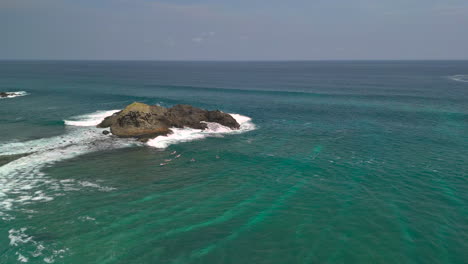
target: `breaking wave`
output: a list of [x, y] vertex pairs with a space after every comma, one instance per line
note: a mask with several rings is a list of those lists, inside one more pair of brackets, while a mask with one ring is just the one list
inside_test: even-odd
[[464, 82], [468, 83], [468, 75], [452, 75], [454, 76], [449, 76], [449, 80], [450, 79], [454, 81], [460, 82]]
[[2, 99], [13, 98], [27, 95], [29, 94], [25, 91], [18, 91], [14, 92], [7, 92], [6, 91], [7, 95], [6, 97], [0, 97], [0, 99]]
[[110, 110], [108, 111], [99, 111], [89, 114], [78, 116], [71, 118], [71, 120], [64, 120], [64, 121], [66, 125], [87, 127], [96, 126], [106, 117], [111, 115], [119, 111], [120, 110]]
[[195, 140], [204, 139], [202, 138], [217, 136], [225, 134], [236, 134], [254, 130], [255, 126], [249, 117], [237, 114], [230, 114], [240, 125], [240, 129], [236, 130], [230, 129], [229, 127], [223, 126], [217, 123], [205, 122], [207, 124], [208, 128], [204, 130], [199, 129], [185, 128], [170, 128], [174, 132], [166, 136], [160, 136], [150, 140], [147, 143], [149, 146], [159, 148], [166, 148], [170, 145], [183, 142], [187, 142]]
[[0, 167], [0, 213], [0, 217], [9, 218], [4, 212], [14, 209], [15, 204], [27, 204], [36, 201], [49, 201], [66, 191], [79, 190], [85, 188], [93, 188], [100, 191], [107, 191], [112, 190], [112, 187], [102, 186], [95, 183], [77, 181], [73, 179], [65, 180], [57, 180], [46, 176], [42, 169], [50, 166], [57, 162], [76, 157], [85, 154], [97, 151], [127, 147], [139, 144], [135, 140], [112, 138], [102, 134], [102, 130], [94, 126], [112, 111], [104, 111], [78, 117], [72, 119], [75, 121], [66, 121], [67, 127], [64, 135], [49, 138], [45, 138], [23, 142], [13, 142], [0, 145], [0, 151], [1, 155], [25, 155]]

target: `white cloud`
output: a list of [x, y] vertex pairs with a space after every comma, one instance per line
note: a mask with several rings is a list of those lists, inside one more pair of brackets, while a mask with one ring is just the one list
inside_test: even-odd
[[214, 37], [216, 34], [216, 32], [211, 31], [209, 32], [203, 32], [201, 33], [197, 36], [192, 38], [191, 41], [197, 43], [201, 43], [209, 39], [210, 38]]
[[201, 35], [205, 37], [211, 37], [215, 35], [217, 33], [210, 31], [212, 32], [203, 32]]
[[193, 39], [192, 37], [192, 42], [199, 43], [203, 42], [204, 39], [201, 37], [194, 37]]

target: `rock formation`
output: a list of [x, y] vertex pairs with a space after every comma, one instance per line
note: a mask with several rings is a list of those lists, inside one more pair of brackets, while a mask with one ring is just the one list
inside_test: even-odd
[[218, 110], [212, 111], [205, 110], [188, 105], [177, 105], [171, 108], [167, 108], [155, 105], [150, 105], [136, 102], [129, 105], [124, 109], [104, 119], [98, 126], [100, 128], [110, 128], [111, 133], [120, 137], [136, 137], [143, 141], [161, 135], [166, 135], [171, 133], [170, 127], [182, 128], [187, 127], [197, 129], [206, 129], [208, 125], [204, 122], [215, 122], [232, 129], [238, 129], [240, 126], [234, 118], [230, 115], [222, 112]]
[[0, 92], [0, 98], [14, 97], [24, 95], [24, 91], [23, 93], [21, 92]]

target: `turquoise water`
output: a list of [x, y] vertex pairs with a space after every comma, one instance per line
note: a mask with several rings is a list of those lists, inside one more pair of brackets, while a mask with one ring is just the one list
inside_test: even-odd
[[[468, 257], [468, 65], [465, 61], [409, 62], [33, 62], [5, 62], [0, 62], [0, 91], [26, 91], [29, 95], [0, 100], [0, 185], [0, 263], [245, 263], [467, 263]], [[128, 140], [113, 140], [91, 126], [66, 125], [64, 120], [91, 122], [97, 118], [89, 115], [122, 108], [133, 101], [170, 106], [181, 103], [250, 117], [255, 128], [236, 134], [216, 134], [202, 139], [176, 143], [160, 149]]]

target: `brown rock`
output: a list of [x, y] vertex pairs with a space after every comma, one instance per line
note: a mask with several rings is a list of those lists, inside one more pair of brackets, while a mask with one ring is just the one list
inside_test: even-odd
[[202, 122], [215, 122], [233, 129], [238, 129], [240, 126], [233, 117], [220, 111], [208, 111], [188, 105], [177, 105], [171, 108], [166, 108], [155, 105], [152, 106], [136, 102], [131, 104], [121, 111], [116, 113], [111, 116], [105, 118], [97, 127], [104, 128], [110, 127], [112, 134], [121, 137], [135, 137], [144, 140], [171, 133], [170, 127], [179, 127], [177, 128], [188, 127], [198, 129], [206, 129], [207, 125]]

